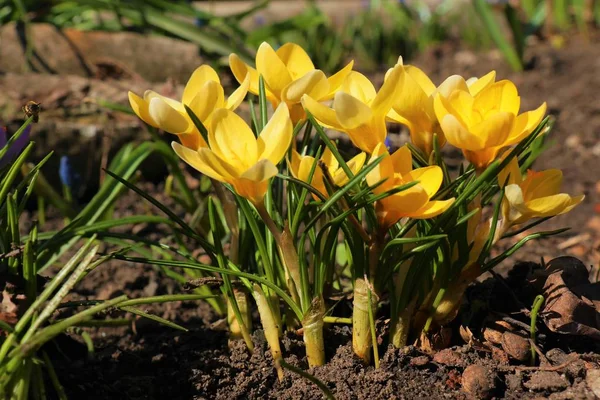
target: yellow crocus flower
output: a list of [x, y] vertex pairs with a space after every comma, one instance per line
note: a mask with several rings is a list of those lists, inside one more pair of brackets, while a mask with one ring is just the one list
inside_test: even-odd
[[305, 113], [300, 103], [302, 96], [306, 94], [320, 101], [331, 99], [353, 67], [353, 60], [341, 70], [328, 78], [321, 70], [316, 69], [312, 61], [302, 47], [293, 43], [286, 43], [275, 51], [268, 43], [264, 42], [259, 46], [255, 59], [256, 69], [246, 64], [235, 54], [230, 54], [229, 63], [231, 70], [238, 82], [242, 82], [249, 73], [250, 81], [249, 91], [255, 95], [259, 95], [259, 76], [262, 75], [265, 83], [266, 96], [275, 109], [281, 103], [287, 104], [293, 122], [295, 123], [306, 118]]
[[448, 95], [438, 92], [434, 99], [434, 110], [447, 141], [454, 146], [461, 149], [466, 158], [479, 170], [485, 169], [498, 155], [505, 148], [518, 143], [527, 136], [538, 126], [546, 111], [546, 102], [535, 110], [519, 114], [520, 100], [516, 86], [510, 80], [502, 80], [488, 85], [475, 92], [458, 88]]
[[419, 219], [426, 219], [434, 217], [444, 212], [454, 202], [454, 198], [446, 200], [431, 200], [441, 186], [443, 179], [443, 174], [441, 168], [437, 166], [431, 166], [412, 170], [412, 154], [406, 145], [399, 149], [390, 156], [384, 144], [380, 144], [374, 149], [371, 160], [384, 156], [380, 163], [366, 176], [367, 183], [372, 186], [382, 181], [374, 190], [374, 194], [383, 194], [395, 188], [416, 181], [420, 182], [410, 188], [394, 194], [376, 202], [376, 210], [380, 226], [385, 230], [404, 217]]
[[180, 158], [194, 168], [207, 176], [216, 180], [230, 184], [239, 195], [245, 197], [257, 206], [261, 205], [268, 188], [268, 181], [278, 173], [277, 164], [282, 160], [290, 145], [293, 133], [293, 129], [288, 110], [284, 104], [276, 109], [274, 114], [257, 138], [243, 119], [228, 109], [218, 109], [213, 112], [208, 138], [208, 146], [194, 150], [173, 141], [172, 147]]
[[372, 83], [363, 75], [354, 71], [350, 73], [334, 97], [332, 108], [327, 107], [309, 95], [302, 96], [302, 105], [324, 126], [347, 134], [355, 146], [368, 153], [372, 153], [379, 144], [384, 142], [387, 135], [386, 116], [389, 112], [395, 99], [396, 92], [401, 71], [401, 66], [395, 66], [377, 93]]
[[398, 83], [398, 89], [393, 107], [388, 114], [388, 118], [393, 121], [404, 125], [409, 129], [412, 143], [426, 155], [429, 156], [433, 150], [433, 135], [437, 135], [439, 147], [447, 143], [434, 110], [434, 98], [439, 93], [447, 98], [454, 90], [460, 89], [469, 92], [474, 95], [495, 81], [495, 70], [478, 79], [473, 78], [466, 81], [463, 77], [456, 75], [448, 77], [443, 83], [436, 87], [427, 75], [420, 69], [411, 65], [403, 65], [400, 57], [399, 62], [401, 72]]
[[511, 226], [521, 224], [533, 218], [549, 217], [566, 213], [582, 202], [585, 196], [581, 195], [572, 197], [568, 194], [560, 192], [563, 176], [561, 171], [557, 169], [551, 169], [539, 172], [528, 170], [525, 179], [521, 174], [517, 159], [513, 158], [504, 170], [499, 174], [498, 179], [500, 186], [506, 184], [502, 207], [504, 231]]
[[[326, 197], [328, 196], [324, 180], [324, 175], [322, 170], [318, 164], [315, 168], [312, 179], [309, 183], [309, 178], [311, 170], [316, 161], [314, 157], [305, 155], [301, 155], [295, 150], [293, 150], [290, 165], [290, 171], [295, 178], [308, 183]], [[350, 179], [345, 172], [328, 147], [323, 153], [319, 161], [325, 166], [335, 186], [340, 187], [344, 186]], [[346, 163], [354, 175], [358, 173], [363, 166], [366, 160], [366, 153], [361, 152]]]
[[193, 72], [184, 89], [181, 101], [176, 101], [147, 89], [142, 98], [130, 91], [129, 96], [130, 105], [139, 118], [150, 125], [178, 136], [183, 145], [194, 150], [207, 145], [184, 108], [185, 103], [207, 127], [210, 123], [209, 119], [216, 109], [223, 108], [234, 110], [239, 106], [246, 96], [250, 82], [249, 76], [242, 80], [242, 84], [226, 99], [218, 75], [214, 69], [207, 65], [202, 65]]

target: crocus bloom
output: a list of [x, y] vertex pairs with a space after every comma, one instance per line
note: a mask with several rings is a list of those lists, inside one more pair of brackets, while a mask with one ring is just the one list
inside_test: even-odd
[[387, 151], [382, 142], [374, 149], [371, 160], [384, 156], [381, 161], [366, 177], [368, 184], [372, 186], [382, 181], [384, 181], [373, 189], [375, 194], [382, 194], [398, 187], [416, 181], [420, 181], [416, 185], [387, 197], [376, 202], [376, 210], [379, 222], [382, 228], [386, 229], [404, 217], [419, 219], [426, 219], [434, 217], [448, 209], [453, 202], [454, 198], [446, 200], [431, 200], [442, 184], [443, 176], [441, 168], [437, 166], [431, 166], [412, 170], [412, 155], [406, 144], [391, 155]]
[[292, 139], [293, 129], [288, 110], [284, 105], [280, 105], [257, 139], [243, 119], [228, 109], [219, 109], [213, 112], [208, 138], [208, 147], [202, 147], [196, 150], [174, 142], [172, 146], [178, 156], [194, 168], [207, 176], [216, 180], [230, 184], [239, 195], [245, 197], [256, 205], [260, 205], [267, 191], [269, 179], [278, 173], [277, 164], [281, 161], [290, 145]]
[[372, 153], [379, 143], [384, 143], [387, 135], [386, 116], [390, 110], [394, 101], [401, 70], [401, 66], [396, 66], [392, 70], [379, 91], [375, 91], [373, 84], [363, 75], [354, 71], [350, 73], [339, 90], [335, 95], [332, 108], [327, 107], [309, 95], [302, 96], [302, 104], [323, 126], [347, 133], [356, 147], [368, 153]]
[[524, 223], [533, 218], [548, 217], [566, 213], [583, 201], [584, 195], [572, 197], [565, 193], [560, 193], [560, 187], [562, 183], [562, 172], [557, 169], [553, 169], [537, 172], [528, 169], [526, 178], [522, 178], [517, 159], [513, 158], [509, 164], [498, 176], [499, 184], [503, 186], [506, 181], [505, 192], [502, 207], [503, 218], [506, 229], [510, 226]]
[[398, 88], [393, 108], [388, 114], [388, 118], [393, 121], [404, 125], [409, 129], [412, 143], [427, 156], [433, 151], [433, 136], [436, 135], [440, 149], [446, 141], [434, 110], [434, 98], [439, 93], [443, 96], [447, 97], [455, 90], [459, 89], [470, 92], [473, 96], [488, 85], [493, 83], [495, 79], [495, 71], [491, 72], [480, 79], [472, 79], [468, 81], [458, 75], [449, 76], [443, 83], [436, 87], [426, 74], [417, 67], [409, 65], [402, 65], [401, 57], [398, 62], [401, 71], [398, 83]]
[[[501, 150], [507, 147], [518, 143], [527, 136], [538, 126], [546, 111], [545, 103], [535, 110], [519, 114], [520, 100], [516, 86], [511, 81], [503, 80], [488, 85], [473, 93], [469, 90], [457, 89], [446, 95], [442, 93], [437, 93], [434, 100], [434, 110], [447, 141], [454, 146], [461, 149], [468, 160], [479, 170], [483, 169], [496, 159]], [[473, 84], [478, 85], [479, 80]]]
[[214, 69], [207, 65], [202, 65], [193, 72], [184, 89], [181, 102], [162, 96], [152, 90], [147, 90], [142, 98], [129, 91], [130, 105], [139, 118], [151, 126], [162, 129], [168, 132], [179, 136], [181, 143], [188, 148], [196, 149], [207, 145], [184, 108], [184, 104], [188, 106], [205, 126], [210, 125], [210, 118], [214, 110], [221, 108], [234, 110], [241, 104], [247, 93], [250, 82], [250, 77], [241, 80], [242, 84], [226, 99], [218, 75]]
[[[4, 167], [15, 159], [27, 145], [30, 139], [30, 134], [32, 125], [30, 123], [25, 129], [25, 130], [10, 147], [0, 161], [0, 168]], [[7, 131], [5, 127], [0, 126], [0, 149], [6, 146], [9, 138], [7, 135]]]
[[275, 109], [280, 103], [285, 103], [289, 108], [291, 117], [294, 123], [305, 118], [305, 113], [300, 103], [302, 96], [306, 94], [319, 101], [331, 99], [353, 67], [353, 61], [340, 71], [328, 78], [321, 70], [316, 69], [309, 56], [299, 45], [292, 43], [287, 43], [275, 50], [267, 43], [263, 41], [258, 50], [256, 56], [256, 69], [247, 65], [235, 54], [231, 54], [229, 58], [230, 67], [236, 79], [241, 83], [249, 73], [250, 79], [249, 91], [255, 95], [259, 94], [259, 78], [261, 74], [265, 82], [266, 96]]
[[[326, 197], [328, 196], [324, 180], [323, 172], [318, 164], [314, 169], [314, 173], [311, 181], [309, 183], [309, 178], [311, 170], [316, 162], [314, 157], [305, 155], [300, 155], [297, 151], [293, 150], [290, 165], [290, 170], [293, 176], [298, 179], [308, 183]], [[335, 186], [341, 187], [348, 183], [349, 179], [344, 170], [340, 167], [338, 162], [328, 147], [323, 153], [320, 160], [326, 168]], [[366, 154], [361, 152], [346, 163], [353, 174], [357, 174], [363, 166], [366, 160]]]

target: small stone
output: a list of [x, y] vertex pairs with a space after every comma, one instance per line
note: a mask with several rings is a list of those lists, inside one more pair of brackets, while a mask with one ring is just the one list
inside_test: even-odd
[[530, 345], [529, 340], [524, 337], [514, 333], [510, 332], [504, 332], [502, 335], [501, 344], [503, 349], [510, 357], [519, 361], [523, 362], [529, 359], [531, 355], [531, 349]]
[[462, 385], [465, 392], [479, 399], [489, 398], [495, 388], [496, 380], [496, 375], [487, 367], [480, 365], [470, 365], [464, 370], [462, 377]]
[[492, 343], [493, 344], [500, 344], [501, 342], [502, 336], [502, 332], [498, 330], [488, 327], [483, 331], [483, 335], [484, 339]]
[[586, 377], [586, 381], [587, 385], [597, 398], [600, 398], [600, 369], [591, 369], [587, 371]]
[[553, 392], [566, 389], [568, 387], [568, 383], [565, 377], [556, 372], [550, 371], [538, 371], [533, 373], [529, 381], [525, 382], [524, 385], [527, 389], [535, 391], [551, 391]]
[[463, 358], [460, 354], [455, 351], [451, 349], [443, 349], [435, 354], [433, 357], [433, 361], [439, 364], [445, 365], [456, 366], [463, 366], [465, 363]]

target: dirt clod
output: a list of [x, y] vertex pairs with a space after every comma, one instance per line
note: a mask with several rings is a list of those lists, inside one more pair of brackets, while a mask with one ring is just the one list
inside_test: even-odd
[[554, 392], [566, 389], [568, 386], [568, 382], [565, 377], [556, 372], [550, 371], [537, 371], [533, 373], [528, 381], [523, 384], [527, 389], [535, 391], [541, 391]]
[[593, 392], [596, 397], [600, 398], [600, 369], [591, 369], [587, 371], [586, 378], [586, 383], [589, 389]]
[[465, 361], [461, 355], [452, 349], [443, 349], [435, 354], [433, 357], [433, 361], [439, 364], [451, 366], [465, 366]]

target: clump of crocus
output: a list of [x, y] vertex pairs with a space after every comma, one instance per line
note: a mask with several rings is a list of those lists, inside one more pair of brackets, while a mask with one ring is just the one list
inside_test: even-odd
[[213, 68], [207, 65], [202, 65], [195, 70], [185, 86], [181, 101], [177, 101], [147, 89], [142, 98], [132, 92], [129, 92], [129, 99], [131, 107], [138, 117], [148, 124], [178, 136], [183, 145], [192, 149], [197, 149], [206, 145], [205, 141], [190, 117], [184, 106], [188, 106], [204, 125], [210, 125], [210, 118], [215, 110], [223, 108], [233, 111], [239, 106], [246, 96], [250, 82], [250, 76], [242, 77], [241, 84], [229, 97], [225, 99], [224, 90], [221, 85], [219, 76]]
[[275, 109], [280, 103], [284, 103], [288, 106], [293, 123], [305, 118], [304, 110], [300, 103], [302, 96], [307, 95], [319, 101], [324, 101], [332, 98], [354, 66], [352, 61], [343, 69], [328, 78], [321, 70], [316, 69], [311, 59], [301, 47], [293, 43], [286, 43], [275, 51], [268, 43], [264, 42], [259, 46], [256, 56], [256, 69], [246, 64], [236, 54], [231, 54], [229, 58], [230, 69], [240, 84], [249, 76], [250, 80], [249, 92], [259, 95], [259, 76], [263, 77], [265, 84], [266, 96]]

